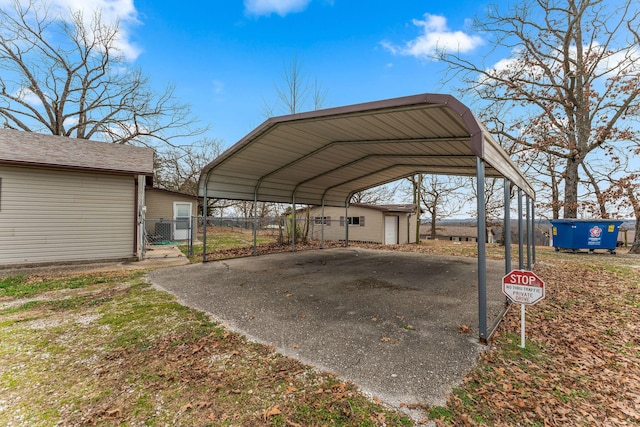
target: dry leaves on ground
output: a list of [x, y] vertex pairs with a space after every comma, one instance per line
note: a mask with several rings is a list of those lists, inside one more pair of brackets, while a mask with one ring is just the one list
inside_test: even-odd
[[600, 425], [617, 426], [640, 425], [640, 274], [638, 269], [618, 267], [611, 263], [613, 259], [579, 254], [572, 257], [560, 254], [536, 264], [535, 271], [546, 283], [546, 299], [526, 309], [527, 348], [520, 350], [520, 310], [513, 306], [504, 319], [494, 339], [494, 349], [484, 354], [479, 367], [465, 379], [465, 385], [456, 390], [449, 400], [446, 425], [540, 425]]

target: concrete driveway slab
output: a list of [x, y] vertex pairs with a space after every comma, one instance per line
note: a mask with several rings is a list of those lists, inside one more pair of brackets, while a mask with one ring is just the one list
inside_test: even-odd
[[[152, 271], [147, 277], [153, 284], [173, 294], [184, 304], [208, 313], [216, 320], [256, 341], [272, 345], [281, 353], [354, 382], [365, 392], [396, 408], [418, 403], [442, 405], [453, 387], [474, 367], [483, 345], [478, 342], [477, 259], [355, 248], [337, 248], [323, 250], [276, 254], [211, 262]], [[487, 260], [487, 279], [489, 324], [498, 318], [505, 305], [500, 283], [504, 272], [504, 262]], [[461, 325], [467, 325], [472, 332], [461, 334]]]

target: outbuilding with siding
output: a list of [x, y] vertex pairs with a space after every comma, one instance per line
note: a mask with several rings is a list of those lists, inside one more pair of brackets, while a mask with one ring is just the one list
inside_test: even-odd
[[141, 255], [141, 224], [143, 216], [145, 185], [151, 182], [153, 174], [153, 150], [149, 148], [121, 145], [11, 130], [0, 130], [0, 266], [6, 265], [123, 259], [132, 259]]
[[188, 237], [187, 229], [191, 228], [192, 239], [195, 240], [197, 233], [197, 224], [191, 224], [193, 218], [197, 216], [198, 200], [197, 196], [169, 190], [151, 187], [147, 187], [145, 196], [146, 202], [146, 226], [148, 235], [153, 236], [159, 236], [164, 240], [186, 240]]
[[[324, 215], [321, 207], [312, 207], [310, 214], [310, 233], [312, 238], [338, 241], [342, 241], [346, 239], [345, 225], [349, 227], [348, 234], [348, 241], [354, 241], [387, 244], [404, 244], [416, 242], [416, 205], [408, 204], [375, 205], [354, 203], [349, 205], [348, 210], [336, 207], [324, 207]], [[324, 224], [324, 231], [321, 229]]]

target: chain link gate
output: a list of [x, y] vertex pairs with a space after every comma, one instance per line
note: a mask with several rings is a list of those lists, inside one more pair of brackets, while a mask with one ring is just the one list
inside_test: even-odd
[[193, 244], [196, 227], [194, 227], [195, 217], [175, 220], [169, 219], [152, 219], [148, 218], [144, 219], [144, 226], [143, 230], [144, 236], [143, 259], [179, 257], [190, 256], [193, 252]]

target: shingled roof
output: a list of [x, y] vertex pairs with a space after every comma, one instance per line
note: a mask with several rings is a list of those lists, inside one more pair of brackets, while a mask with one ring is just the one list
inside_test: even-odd
[[41, 166], [58, 168], [103, 171], [152, 175], [154, 152], [151, 148], [92, 141], [86, 140], [5, 129], [0, 129], [0, 164], [10, 164], [28, 166]]

